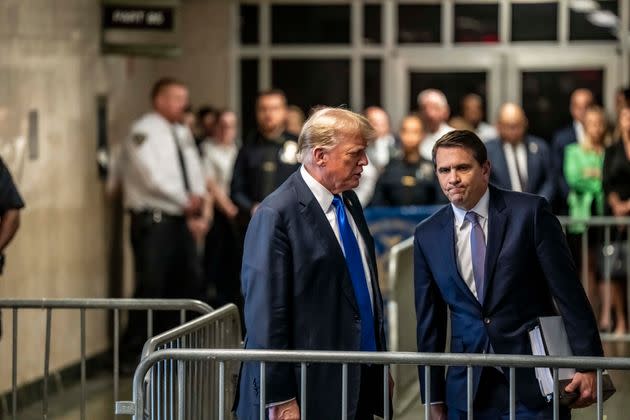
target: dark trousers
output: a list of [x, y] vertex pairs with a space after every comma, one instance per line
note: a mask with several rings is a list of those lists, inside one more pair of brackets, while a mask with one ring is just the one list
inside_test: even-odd
[[[480, 381], [473, 405], [473, 418], [476, 420], [509, 420], [509, 385], [508, 378], [503, 373], [492, 367], [482, 369]], [[530, 409], [517, 400], [515, 414], [517, 420], [549, 420], [553, 419], [553, 407], [551, 403], [541, 409]], [[448, 409], [448, 420], [463, 420], [467, 419], [467, 413], [464, 411]], [[560, 420], [570, 420], [570, 410], [564, 406], [560, 406]]]
[[217, 308], [228, 303], [234, 303], [242, 309], [242, 298], [240, 290], [240, 254], [237, 228], [225, 215], [215, 208], [215, 215], [213, 224], [206, 238], [204, 262], [204, 275], [206, 288], [213, 284], [216, 289], [216, 297], [210, 303]]
[[[132, 213], [131, 222], [131, 242], [134, 256], [135, 286], [134, 299], [169, 299], [180, 298], [203, 299], [201, 280], [201, 264], [196, 245], [183, 217], [160, 214], [159, 217], [151, 212]], [[124, 352], [137, 358], [147, 337], [147, 314], [143, 311], [130, 311], [128, 327], [122, 341]], [[178, 325], [180, 316], [178, 311], [161, 311], [154, 314], [153, 321], [153, 335]]]
[[[361, 377], [359, 397], [355, 420], [373, 420], [375, 415], [382, 417], [384, 412], [383, 387], [383, 365], [361, 365]], [[393, 406], [390, 399], [390, 419], [393, 415]]]

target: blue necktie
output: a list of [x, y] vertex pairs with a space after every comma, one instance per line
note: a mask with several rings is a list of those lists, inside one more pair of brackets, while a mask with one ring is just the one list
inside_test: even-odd
[[470, 240], [472, 261], [474, 280], [477, 292], [478, 302], [483, 303], [483, 299], [485, 271], [486, 242], [483, 230], [478, 220], [478, 215], [474, 212], [470, 211], [466, 213], [465, 218], [471, 225], [471, 229]]
[[354, 234], [344, 208], [343, 202], [341, 196], [335, 195], [332, 202], [335, 208], [342, 243], [345, 254], [346, 262], [353, 286], [355, 296], [359, 309], [361, 321], [361, 351], [376, 351], [376, 345], [374, 319], [372, 311], [372, 306], [361, 256], [357, 239]]

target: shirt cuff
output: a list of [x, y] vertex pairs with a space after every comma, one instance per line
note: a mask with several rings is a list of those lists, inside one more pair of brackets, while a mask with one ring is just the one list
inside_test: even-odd
[[292, 401], [296, 400], [296, 398], [291, 398], [291, 399], [279, 402], [275, 402], [267, 404], [266, 407], [267, 409], [270, 408], [280, 405], [285, 404]]
[[444, 404], [444, 402], [442, 401], [433, 401], [435, 402], [431, 402], [430, 405]]

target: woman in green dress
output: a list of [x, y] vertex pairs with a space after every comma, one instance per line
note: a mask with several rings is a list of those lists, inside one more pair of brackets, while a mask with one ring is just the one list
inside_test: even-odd
[[[607, 120], [604, 109], [595, 105], [587, 110], [584, 120], [584, 142], [571, 144], [565, 148], [564, 169], [564, 174], [570, 189], [567, 201], [570, 216], [575, 220], [588, 220], [592, 215], [600, 216], [604, 214], [604, 205], [605, 199], [602, 182], [602, 178], [605, 144], [607, 137]], [[592, 228], [588, 230], [588, 243], [589, 253], [586, 264], [582, 263], [582, 267], [586, 267], [588, 278], [588, 293], [592, 304], [594, 299], [597, 290], [596, 285], [601, 279], [597, 278], [597, 251], [601, 246], [601, 230]], [[605, 297], [610, 296], [611, 291], [605, 290], [606, 285], [600, 282], [599, 293], [601, 305], [600, 319], [600, 328], [608, 330], [610, 326], [611, 301]], [[581, 245], [581, 235], [587, 231], [587, 224], [577, 222], [568, 226], [568, 231], [573, 240]], [[581, 249], [579, 244], [577, 249]]]

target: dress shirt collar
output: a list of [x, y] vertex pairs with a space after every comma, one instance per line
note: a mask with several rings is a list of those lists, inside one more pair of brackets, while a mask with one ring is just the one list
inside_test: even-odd
[[302, 164], [300, 169], [300, 173], [306, 184], [313, 194], [315, 198], [321, 207], [324, 213], [327, 213], [332, 203], [334, 197], [332, 193], [312, 176]]
[[[489, 188], [487, 188], [486, 191], [476, 205], [470, 210], [476, 213], [481, 220], [487, 220], [489, 212]], [[464, 219], [467, 212], [466, 210], [459, 208], [452, 204], [451, 205], [454, 212], [455, 220], [455, 225], [457, 229], [461, 229], [463, 224]]]

